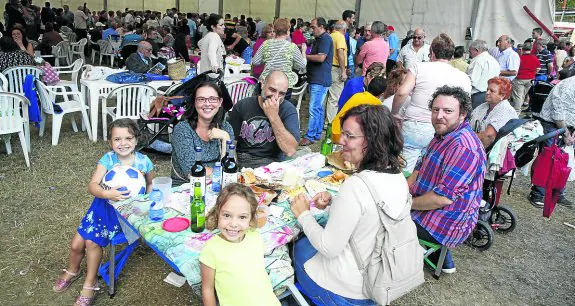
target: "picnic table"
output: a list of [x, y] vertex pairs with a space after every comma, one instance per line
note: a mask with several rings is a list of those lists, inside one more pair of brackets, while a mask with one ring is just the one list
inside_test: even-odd
[[[215, 234], [207, 230], [201, 233], [193, 233], [189, 228], [181, 232], [167, 232], [162, 227], [162, 222], [152, 222], [148, 216], [149, 207], [151, 203], [145, 195], [112, 204], [118, 213], [126, 237], [134, 237], [141, 236], [148, 245], [175, 270], [184, 276], [195, 292], [199, 293], [201, 286], [201, 278], [199, 258], [201, 251], [205, 244]], [[266, 224], [262, 227], [257, 229], [262, 236], [266, 248], [265, 265], [276, 294], [280, 294], [286, 286], [293, 285], [293, 279], [294, 271], [286, 244], [294, 239], [301, 231], [296, 219], [290, 208], [289, 200], [270, 204], [270, 212]], [[172, 188], [172, 193], [164, 207], [165, 213], [164, 220], [174, 217], [180, 217], [189, 218], [190, 210], [190, 183], [181, 186]], [[205, 202], [207, 211], [214, 206], [218, 195], [211, 191], [211, 183], [206, 186]], [[328, 212], [316, 210], [314, 214], [319, 223], [327, 222]], [[314, 179], [316, 171], [306, 176]]]

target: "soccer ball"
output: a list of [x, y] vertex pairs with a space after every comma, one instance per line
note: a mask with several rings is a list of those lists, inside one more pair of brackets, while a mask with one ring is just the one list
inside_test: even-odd
[[104, 177], [102, 181], [103, 188], [106, 189], [114, 188], [118, 186], [122, 186], [123, 187], [117, 190], [121, 191], [130, 190], [129, 196], [134, 197], [140, 194], [146, 194], [146, 181], [142, 173], [136, 169], [132, 167], [128, 166], [117, 166], [107, 172]]

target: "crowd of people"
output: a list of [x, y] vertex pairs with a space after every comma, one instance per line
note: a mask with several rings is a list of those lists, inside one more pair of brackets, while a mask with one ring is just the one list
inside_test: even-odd
[[[531, 115], [543, 125], [545, 133], [565, 127], [564, 144], [573, 146], [575, 121], [575, 48], [568, 43], [544, 41], [541, 28], [533, 28], [532, 37], [517, 45], [509, 35], [501, 35], [492, 48], [482, 39], [473, 40], [467, 48], [456, 45], [445, 32], [429, 39], [424, 28], [416, 28], [400, 40], [393, 26], [378, 20], [357, 28], [354, 11], [345, 10], [339, 21], [317, 17], [310, 20], [278, 18], [269, 24], [259, 18], [183, 13], [174, 8], [163, 13], [148, 11], [92, 11], [81, 5], [73, 14], [66, 5], [63, 9], [52, 9], [49, 2], [41, 9], [24, 0], [11, 0], [6, 7], [5, 19], [9, 35], [0, 39], [0, 71], [9, 66], [33, 64], [34, 42], [43, 34], [42, 43], [53, 46], [62, 40], [58, 33], [65, 25], [80, 38], [89, 35], [94, 49], [102, 47], [97, 42], [114, 36], [122, 40], [122, 49], [132, 46], [136, 49], [125, 59], [127, 69], [144, 73], [157, 62], [159, 53], [170, 47], [177, 56], [190, 61], [189, 50], [200, 50], [200, 72], [223, 70], [226, 56], [234, 55], [251, 64], [259, 85], [257, 94], [237, 102], [227, 117], [223, 108], [224, 95], [219, 87], [209, 82], [199, 82], [188, 98], [190, 106], [172, 132], [172, 176], [176, 184], [184, 183], [196, 157], [193, 150], [197, 145], [203, 148], [202, 160], [209, 169], [223, 156], [226, 141], [237, 142], [237, 160], [241, 167], [254, 168], [294, 156], [298, 148], [320, 141], [327, 123], [331, 123], [333, 141], [341, 145], [342, 156], [371, 182], [393, 214], [399, 215], [403, 206], [411, 204], [414, 232], [419, 238], [448, 247], [456, 247], [465, 241], [476, 225], [486, 171], [486, 148], [493, 144], [498, 132], [509, 120], [518, 118], [528, 102], [532, 82], [548, 82], [554, 85], [540, 112]], [[338, 306], [344, 303], [375, 305], [362, 290], [362, 277], [348, 243], [355, 238], [360, 255], [367, 259], [373, 249], [379, 220], [368, 189], [359, 178], [353, 176], [343, 184], [336, 198], [322, 192], [312, 200], [319, 209], [331, 205], [329, 222], [320, 226], [310, 213], [310, 201], [301, 195], [292, 202], [292, 209], [306, 236], [295, 243], [294, 264], [297, 278], [305, 294]], [[220, 285], [224, 278], [226, 282], [239, 281], [241, 275], [220, 276], [221, 249], [231, 249], [227, 244], [240, 242], [245, 238], [253, 248], [249, 256], [260, 256], [261, 239], [249, 229], [254, 216], [253, 194], [235, 185], [223, 191], [212, 217], [222, 233], [201, 256], [204, 303], [215, 306], [214, 289], [220, 301], [249, 298]], [[88, 273], [78, 304], [92, 303], [97, 263], [101, 257], [101, 247], [107, 244], [84, 232], [85, 219], [73, 240], [69, 266], [58, 279], [53, 290], [63, 292], [79, 275], [81, 261], [87, 248]], [[120, 199], [124, 197], [117, 190], [101, 191], [94, 184], [112, 164], [131, 164], [143, 160], [147, 173], [154, 168], [144, 156], [120, 150], [119, 143], [134, 145], [134, 130], [128, 123], [112, 125], [110, 159], [101, 159], [90, 185], [90, 192], [96, 196], [93, 206], [100, 205], [99, 199]], [[303, 82], [309, 83], [309, 115], [305, 132], [291, 97], [292, 89]], [[538, 208], [543, 206], [544, 188], [533, 186], [529, 201]], [[449, 250], [442, 268], [445, 273], [455, 273], [455, 264]], [[256, 273], [258, 288], [269, 292], [264, 273]], [[573, 207], [563, 191], [558, 203]], [[261, 272], [263, 263], [251, 262]]]

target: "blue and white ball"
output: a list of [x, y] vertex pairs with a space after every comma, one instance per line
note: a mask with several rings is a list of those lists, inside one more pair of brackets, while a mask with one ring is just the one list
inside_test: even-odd
[[129, 166], [116, 166], [107, 172], [104, 177], [102, 183], [104, 189], [114, 188], [119, 186], [123, 187], [117, 190], [122, 191], [129, 190], [130, 192], [129, 196], [134, 197], [140, 194], [146, 194], [146, 182], [145, 178], [141, 172], [134, 168]]

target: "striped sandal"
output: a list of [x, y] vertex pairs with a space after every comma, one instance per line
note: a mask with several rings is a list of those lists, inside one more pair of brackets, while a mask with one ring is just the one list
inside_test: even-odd
[[[96, 296], [96, 292], [94, 292], [92, 296], [93, 297], [87, 297], [80, 294], [77, 298], [75, 302], [74, 306], [90, 306], [92, 305], [94, 301]], [[101, 290], [100, 289], [97, 281], [96, 284], [92, 287], [83, 286], [83, 289], [88, 290], [97, 291]]]
[[64, 291], [69, 288], [72, 283], [78, 279], [81, 275], [81, 270], [79, 270], [75, 273], [73, 273], [67, 270], [68, 269], [63, 269], [62, 271], [69, 275], [73, 276], [68, 280], [60, 278], [57, 279], [55, 284], [53, 288], [53, 292], [60, 293]]

